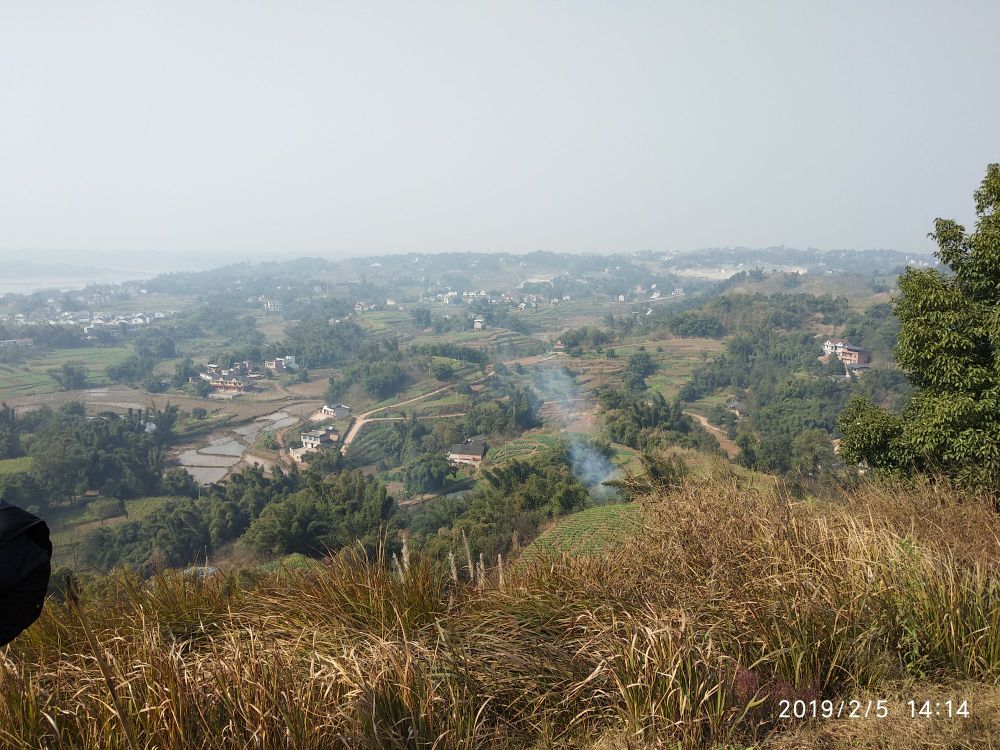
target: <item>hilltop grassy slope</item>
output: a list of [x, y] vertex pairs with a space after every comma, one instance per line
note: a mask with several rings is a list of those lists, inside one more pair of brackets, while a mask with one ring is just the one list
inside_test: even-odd
[[[62, 747], [87, 748], [157, 748], [579, 748], [589, 750], [662, 747], [711, 748], [995, 747], [1000, 731], [1000, 520], [990, 503], [931, 488], [863, 487], [839, 503], [797, 502], [733, 476], [697, 479], [638, 502], [636, 531], [595, 555], [544, 557], [515, 566], [490, 564], [470, 582], [464, 550], [458, 551], [458, 578], [413, 559], [398, 576], [393, 566], [342, 557], [316, 569], [234, 573], [205, 581], [164, 574], [147, 584], [112, 578], [84, 596], [84, 607], [112, 679], [106, 683], [75, 612], [57, 603], [0, 658], [0, 745], [13, 748]], [[781, 699], [885, 700], [890, 717], [810, 721], [778, 719]], [[969, 719], [909, 719], [906, 700], [968, 700]]]

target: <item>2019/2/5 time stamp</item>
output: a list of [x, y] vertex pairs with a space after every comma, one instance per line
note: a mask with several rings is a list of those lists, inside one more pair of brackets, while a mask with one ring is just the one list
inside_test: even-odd
[[854, 719], [873, 718], [884, 719], [894, 715], [915, 719], [965, 719], [970, 717], [968, 699], [926, 700], [908, 700], [900, 706], [885, 699], [871, 700], [779, 700], [779, 719]]

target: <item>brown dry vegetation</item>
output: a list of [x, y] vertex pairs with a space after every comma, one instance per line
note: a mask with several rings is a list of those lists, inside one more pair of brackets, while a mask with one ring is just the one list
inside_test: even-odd
[[[797, 502], [733, 476], [715, 476], [642, 500], [644, 532], [602, 556], [536, 560], [469, 579], [461, 550], [458, 580], [420, 560], [395, 573], [393, 566], [341, 556], [317, 570], [233, 574], [204, 582], [166, 573], [147, 583], [112, 578], [85, 596], [84, 606], [112, 678], [106, 681], [76, 614], [54, 602], [35, 626], [0, 655], [0, 742], [4, 747], [161, 748], [585, 748], [589, 750], [665, 747], [991, 747], [1000, 731], [1000, 598], [1000, 521], [990, 504], [925, 486], [862, 487], [841, 502]], [[888, 719], [778, 722], [776, 702], [781, 698], [888, 698], [894, 714]], [[969, 698], [970, 718], [946, 721], [902, 718], [904, 700]]]

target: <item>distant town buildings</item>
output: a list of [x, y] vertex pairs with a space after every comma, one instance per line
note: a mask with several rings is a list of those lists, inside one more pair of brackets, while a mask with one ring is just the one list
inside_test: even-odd
[[202, 373], [202, 378], [208, 381], [214, 392], [225, 394], [240, 394], [252, 389], [253, 385], [247, 378], [234, 376], [227, 377], [223, 376], [214, 377], [210, 376], [206, 378]]
[[215, 395], [225, 395], [229, 396], [238, 395], [255, 389], [255, 380], [260, 379], [261, 374], [255, 370], [255, 364], [247, 359], [236, 363], [229, 367], [223, 367], [214, 363], [210, 363], [205, 366], [205, 371], [199, 373], [199, 377], [210, 385]]
[[16, 339], [0, 340], [0, 348], [11, 348], [15, 346], [32, 347], [34, 343], [33, 338], [14, 338]]
[[3, 322], [13, 326], [23, 326], [44, 324], [56, 326], [69, 326], [80, 327], [88, 338], [93, 338], [98, 334], [117, 336], [138, 332], [145, 329], [156, 321], [163, 319], [174, 313], [166, 313], [161, 311], [153, 312], [117, 313], [62, 310], [58, 304], [53, 304], [29, 313], [14, 313], [5, 317]]

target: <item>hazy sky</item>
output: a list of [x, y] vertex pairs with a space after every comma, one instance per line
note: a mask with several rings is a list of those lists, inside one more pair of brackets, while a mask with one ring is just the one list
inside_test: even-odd
[[32, 248], [35, 261], [72, 255], [78, 260], [163, 266], [168, 258], [220, 259], [440, 250], [666, 250], [728, 245], [931, 249], [926, 235], [935, 216], [971, 219], [971, 196], [988, 162], [1000, 160], [1000, 2], [819, 2], [628, 2], [484, 2], [314, 2], [278, 1], [60, 2], [0, 0], [0, 249]]

